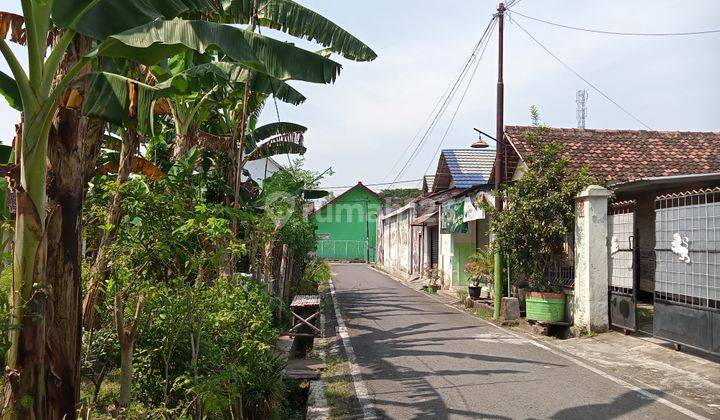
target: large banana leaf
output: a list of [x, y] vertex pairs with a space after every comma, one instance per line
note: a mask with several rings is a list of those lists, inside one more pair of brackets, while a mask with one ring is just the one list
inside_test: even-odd
[[[376, 53], [364, 43], [333, 22], [319, 14], [291, 0], [257, 0], [258, 23], [263, 26], [282, 31], [291, 35], [317, 42], [346, 58], [357, 61], [371, 61], [377, 57]], [[225, 11], [234, 22], [241, 23], [249, 23], [252, 5], [255, 0], [225, 0]]]
[[289, 135], [302, 136], [307, 130], [307, 128], [299, 124], [288, 122], [274, 122], [256, 128], [247, 134], [247, 139], [248, 145], [253, 148], [257, 144], [274, 136], [281, 135]]
[[251, 80], [250, 87], [251, 91], [258, 92], [267, 95], [272, 95], [276, 98], [284, 102], [296, 105], [303, 103], [306, 99], [304, 95], [288, 84], [265, 74], [255, 72]]
[[293, 79], [316, 83], [330, 83], [334, 81], [341, 68], [340, 64], [312, 52], [276, 40], [228, 25], [209, 22], [175, 19], [170, 21], [158, 20], [111, 36], [101, 43], [94, 53], [105, 56], [129, 58], [146, 65], [154, 65], [163, 60], [189, 49], [203, 53], [207, 51], [216, 51], [224, 53], [232, 60], [246, 67], [282, 80]]
[[117, 125], [128, 125], [136, 121], [138, 131], [144, 133], [151, 133], [153, 112], [153, 104], [157, 97], [157, 88], [116, 74], [103, 72], [96, 72], [91, 74], [90, 82], [86, 94], [86, 99], [83, 103], [83, 114], [90, 117], [99, 118]]
[[7, 101], [10, 106], [19, 111], [23, 110], [22, 102], [17, 84], [15, 80], [4, 72], [0, 71], [0, 93]]
[[236, 83], [243, 82], [251, 75], [250, 89], [265, 94], [273, 94], [282, 101], [298, 105], [306, 99], [303, 95], [285, 82], [275, 79], [262, 73], [252, 72], [238, 63], [224, 62], [212, 62], [192, 67], [160, 83], [156, 87], [162, 90], [171, 89], [178, 93], [186, 93], [192, 90], [202, 90], [217, 85], [219, 79], [225, 82]]
[[[92, 72], [86, 97], [83, 103], [83, 111], [84, 115], [104, 120], [119, 125], [125, 125], [136, 119], [138, 131], [147, 134], [151, 132], [153, 115], [158, 113], [159, 104], [165, 104], [161, 99], [178, 94], [186, 94], [202, 89], [197, 80], [215, 76], [226, 81], [242, 81], [252, 73], [234, 63], [209, 63], [193, 67], [154, 86], [147, 85], [138, 81], [117, 74], [105, 72]], [[262, 74], [255, 74], [251, 77], [266, 81], [264, 87], [270, 87], [272, 83], [280, 88], [277, 92], [284, 93], [277, 98], [297, 103], [298, 98], [304, 98], [302, 95], [284, 82], [276, 80]], [[255, 141], [261, 141], [272, 135], [290, 131], [304, 132], [307, 128], [297, 125], [280, 126], [271, 125], [258, 133], [262, 135]], [[3, 81], [0, 77], [0, 89]], [[213, 86], [212, 82], [205, 86]]]
[[306, 151], [303, 140], [303, 136], [292, 133], [288, 135], [281, 135], [271, 139], [258, 146], [252, 152], [245, 156], [244, 161], [251, 161], [282, 154], [304, 154]]
[[102, 40], [113, 34], [116, 34], [158, 19], [171, 19], [187, 11], [211, 9], [211, 0], [54, 0], [52, 12], [53, 23], [62, 28], [69, 27], [82, 34]]

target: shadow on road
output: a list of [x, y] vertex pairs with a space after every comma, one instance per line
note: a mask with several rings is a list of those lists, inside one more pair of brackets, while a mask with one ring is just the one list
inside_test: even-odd
[[[600, 420], [607, 419], [613, 419], [625, 416], [632, 412], [654, 402], [649, 398], [641, 397], [634, 391], [628, 391], [608, 403], [583, 405], [562, 410], [553, 415], [551, 419], [596, 419]], [[659, 396], [663, 396], [649, 390], [645, 390]]]
[[[412, 413], [410, 418], [441, 418], [456, 417], [502, 419], [509, 417], [474, 410], [449, 407], [438, 391], [450, 392], [462, 401], [464, 407], [473, 407], [477, 401], [466, 401], [462, 389], [498, 384], [527, 383], [535, 380], [509, 380], [504, 376], [496, 382], [479, 381], [471, 382], [453, 381], [454, 377], [488, 377], [526, 373], [520, 366], [527, 365], [538, 365], [560, 367], [567, 366], [528, 359], [465, 352], [458, 348], [454, 351], [455, 344], [469, 344], [474, 342], [474, 336], [478, 331], [478, 325], [450, 326], [442, 322], [442, 317], [458, 315], [455, 311], [433, 308], [422, 308], [416, 304], [404, 302], [408, 297], [383, 288], [365, 288], [361, 291], [345, 290], [337, 292], [346, 324], [353, 330], [352, 341], [359, 362], [365, 373], [375, 381], [390, 381], [395, 384], [394, 388], [384, 391], [373, 390], [376, 413], [378, 417], [391, 417], [390, 413], [380, 407], [392, 407]], [[501, 368], [462, 368], [460, 363], [451, 363], [456, 369], [441, 369], [425, 364], [423, 369], [405, 367], [387, 360], [405, 360], [409, 358], [421, 364], [437, 359], [450, 358], [468, 365], [485, 367], [489, 364], [499, 363], [519, 367], [515, 369]], [[392, 398], [401, 392], [407, 394], [409, 389], [411, 393], [402, 402]], [[408, 318], [417, 318], [418, 322], [408, 323]], [[388, 326], [388, 320], [399, 325]]]

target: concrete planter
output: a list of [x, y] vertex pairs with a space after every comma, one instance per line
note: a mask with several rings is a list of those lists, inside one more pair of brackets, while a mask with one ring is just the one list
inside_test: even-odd
[[546, 322], [562, 322], [565, 318], [565, 293], [560, 293], [528, 292], [526, 295], [526, 315], [527, 319]]

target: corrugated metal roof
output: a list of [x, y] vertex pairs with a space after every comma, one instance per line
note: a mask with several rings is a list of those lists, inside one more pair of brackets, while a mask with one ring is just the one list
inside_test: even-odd
[[469, 188], [478, 185], [485, 184], [489, 181], [492, 170], [495, 157], [495, 150], [461, 149], [447, 149], [442, 151], [450, 171], [456, 188]]

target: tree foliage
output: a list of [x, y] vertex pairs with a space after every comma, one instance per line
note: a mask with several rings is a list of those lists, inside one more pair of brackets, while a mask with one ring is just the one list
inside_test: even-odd
[[[292, 1], [126, 0], [46, 0], [22, 2], [22, 15], [0, 12], [0, 51], [11, 73], [0, 73], [0, 94], [23, 115], [15, 146], [16, 165], [9, 171], [17, 199], [12, 290], [7, 305], [0, 305], [0, 324], [10, 340], [0, 342], [0, 351], [7, 350], [3, 418], [74, 418], [101, 406], [103, 383], [120, 378], [120, 397], [112, 414], [128, 417], [265, 418], [282, 402], [282, 364], [272, 350], [290, 288], [300, 283], [316, 242], [314, 230], [303, 214], [304, 194], [316, 187], [319, 178], [296, 165], [260, 185], [243, 177], [245, 163], [281, 154], [304, 154], [304, 126], [289, 122], [257, 124], [268, 97], [299, 106], [306, 98], [288, 82], [294, 80], [325, 84], [334, 82], [342, 67], [327, 52], [319, 53], [260, 34], [260, 25], [315, 42], [351, 60], [370, 61], [376, 54], [366, 45], [327, 18]], [[5, 39], [26, 47], [27, 64], [20, 61]], [[83, 376], [92, 386], [80, 403], [81, 337]]]
[[547, 292], [556, 292], [562, 290], [562, 280], [553, 276], [551, 272], [553, 267], [563, 263], [567, 253], [567, 239], [573, 232], [575, 196], [584, 188], [593, 183], [593, 179], [586, 168], [577, 171], [570, 168], [568, 158], [563, 155], [563, 147], [543, 137], [547, 129], [538, 123], [538, 112], [533, 106], [532, 111], [534, 127], [524, 134], [531, 149], [524, 158], [527, 170], [519, 180], [508, 185], [502, 192], [507, 198], [507, 208], [500, 212], [489, 206], [485, 206], [491, 215], [491, 231], [494, 238], [493, 245], [509, 255], [514, 269], [526, 277], [532, 290]]

